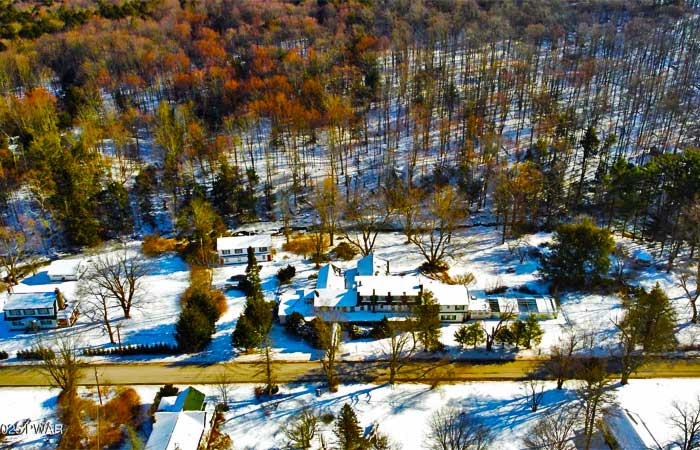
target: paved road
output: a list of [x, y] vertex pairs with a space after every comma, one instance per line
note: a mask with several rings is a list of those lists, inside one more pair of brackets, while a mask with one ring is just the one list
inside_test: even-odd
[[[254, 363], [235, 363], [200, 365], [188, 364], [149, 363], [145, 364], [113, 364], [93, 365], [83, 371], [82, 384], [94, 384], [94, 366], [97, 370], [101, 383], [129, 385], [144, 384], [207, 384], [216, 383], [222, 372], [226, 372], [230, 381], [238, 383], [257, 382], [261, 380], [261, 367]], [[537, 369], [542, 362], [537, 360], [518, 360], [505, 362], [484, 362], [414, 361], [402, 369], [397, 381], [408, 382], [442, 382], [519, 380]], [[661, 360], [650, 362], [633, 377], [640, 378], [700, 378], [700, 360]], [[338, 364], [338, 371], [343, 382], [366, 382], [381, 383], [387, 381], [386, 362], [343, 362]], [[296, 361], [292, 362], [278, 362], [274, 364], [275, 376], [278, 382], [305, 382], [323, 380], [319, 361]], [[35, 366], [11, 366], [0, 366], [0, 386], [49, 386], [49, 379]]]

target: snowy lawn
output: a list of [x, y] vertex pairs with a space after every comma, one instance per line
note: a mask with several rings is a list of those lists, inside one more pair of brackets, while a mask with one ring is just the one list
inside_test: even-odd
[[[522, 439], [536, 420], [543, 413], [557, 408], [575, 397], [572, 390], [556, 391], [552, 383], [547, 383], [542, 407], [534, 414], [526, 403], [522, 384], [514, 382], [477, 382], [441, 386], [433, 389], [427, 385], [407, 384], [390, 387], [386, 385], [342, 385], [336, 394], [323, 393], [319, 398], [314, 394], [318, 385], [285, 385], [272, 401], [260, 403], [253, 396], [253, 385], [233, 385], [229, 399], [231, 410], [227, 413], [223, 431], [231, 436], [236, 450], [252, 449], [261, 450], [284, 448], [287, 443], [281, 428], [287, 421], [294, 419], [303, 408], [312, 408], [318, 412], [329, 412], [336, 416], [343, 404], [349, 403], [357, 413], [360, 424], [365, 430], [375, 422], [403, 450], [421, 449], [426, 431], [426, 423], [433, 412], [446, 405], [463, 408], [480, 417], [496, 435], [493, 449], [513, 450], [522, 449]], [[700, 395], [700, 384], [697, 379], [651, 380], [632, 380], [628, 386], [615, 388], [618, 404], [640, 419], [656, 440], [663, 445], [673, 438], [674, 432], [668, 422], [673, 402], [691, 400]], [[34, 421], [55, 420], [53, 412], [56, 400], [56, 390], [36, 388], [2, 388], [0, 392], [0, 399], [5, 407], [0, 409], [0, 423], [9, 424], [28, 418]], [[53, 448], [53, 444], [36, 435], [10, 439], [24, 443], [15, 447], [24, 450]], [[137, 386], [137, 390], [143, 403], [150, 403], [159, 386]], [[217, 392], [214, 386], [195, 386], [207, 394], [207, 401], [217, 402]], [[324, 425], [323, 432], [329, 442], [334, 442], [331, 428]]]
[[[116, 310], [113, 315], [113, 326], [119, 326], [122, 344], [174, 343], [174, 327], [180, 311], [179, 297], [189, 284], [189, 266], [177, 256], [170, 254], [150, 260], [151, 266], [143, 284], [145, 289], [142, 306], [132, 312], [132, 319], [124, 320]], [[537, 257], [529, 255], [521, 262], [500, 240], [500, 234], [494, 227], [475, 227], [459, 231], [454, 239], [461, 244], [461, 249], [450, 263], [450, 275], [454, 276], [468, 272], [475, 274], [476, 283], [469, 289], [474, 292], [500, 286], [512, 288], [523, 286], [535, 292], [547, 292], [547, 284], [540, 279]], [[619, 296], [570, 293], [561, 297], [561, 311], [556, 319], [541, 322], [545, 334], [540, 346], [530, 350], [486, 352], [482, 349], [461, 351], [453, 339], [459, 324], [443, 324], [442, 339], [451, 358], [490, 358], [535, 357], [545, 354], [566, 329], [575, 328], [594, 332], [601, 349], [615, 341], [614, 321], [623, 313]], [[135, 360], [211, 362], [235, 359], [245, 360], [255, 357], [240, 354], [230, 347], [230, 337], [246, 301], [241, 291], [227, 290], [228, 310], [218, 322], [216, 333], [210, 346], [199, 354], [174, 356], [93, 357], [92, 361], [131, 361]], [[261, 279], [266, 297], [274, 300], [279, 292], [312, 287], [316, 282], [308, 277], [316, 272], [314, 265], [301, 257], [281, 250], [284, 237], [273, 237], [273, 244], [277, 251], [274, 262], [262, 262]], [[0, 319], [0, 349], [11, 353], [9, 363], [16, 363], [15, 352], [62, 335], [74, 335], [82, 347], [110, 347], [109, 340], [101, 324], [92, 322], [84, 313], [72, 328], [34, 333], [11, 332], [6, 321]], [[669, 296], [678, 312], [680, 326], [678, 335], [681, 345], [700, 344], [700, 327], [688, 324], [689, 308], [673, 272], [668, 274], [652, 265], [633, 274], [632, 282], [649, 288], [658, 282]], [[406, 244], [405, 236], [398, 232], [379, 234], [374, 254], [389, 261], [392, 274], [415, 274], [423, 259], [413, 245]], [[274, 324], [272, 334], [275, 358], [287, 360], [301, 360], [318, 359], [319, 353], [304, 342], [289, 336], [280, 325]], [[341, 358], [351, 360], [383, 357], [388, 347], [386, 340], [374, 340], [344, 341], [341, 350]], [[51, 292], [57, 287], [72, 301], [75, 295], [77, 282], [52, 283], [43, 271], [25, 279], [15, 288], [15, 292]], [[245, 264], [215, 268], [214, 273], [214, 286], [224, 290], [230, 276], [244, 273]], [[291, 285], [280, 288], [275, 277], [276, 272], [288, 264], [295, 266], [297, 273]], [[532, 251], [551, 239], [550, 233], [538, 233], [524, 238]], [[356, 261], [341, 261], [333, 263], [344, 269], [355, 267]], [[248, 228], [275, 227], [274, 223], [252, 224]], [[621, 239], [633, 251], [640, 251], [640, 246]], [[0, 294], [0, 306], [4, 305], [8, 294]], [[130, 248], [135, 252], [139, 243], [131, 243]]]

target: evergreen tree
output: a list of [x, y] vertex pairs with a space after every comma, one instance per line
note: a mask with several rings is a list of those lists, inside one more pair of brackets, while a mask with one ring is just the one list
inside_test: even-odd
[[416, 318], [416, 329], [418, 333], [418, 337], [423, 346], [426, 351], [435, 351], [443, 347], [439, 340], [440, 336], [440, 331], [439, 306], [433, 296], [432, 292], [426, 290], [421, 293], [418, 300], [420, 302], [414, 307], [414, 311]]
[[557, 228], [555, 242], [551, 248], [551, 254], [542, 258], [541, 270], [556, 286], [566, 288], [578, 288], [587, 287], [598, 281], [607, 274], [610, 267], [610, 255], [615, 246], [613, 238], [608, 230], [598, 228], [590, 219], [584, 219], [581, 223], [561, 225]]
[[110, 181], [104, 190], [99, 193], [97, 198], [98, 206], [98, 217], [101, 227], [101, 234], [104, 239], [111, 239], [116, 237], [130, 234], [133, 230], [134, 225], [131, 205], [130, 205], [127, 191], [122, 184], [115, 181]]
[[175, 337], [180, 350], [186, 353], [198, 352], [205, 348], [211, 340], [211, 336], [215, 331], [215, 327], [213, 324], [199, 308], [193, 307], [185, 307], [179, 317], [175, 327]]
[[144, 223], [154, 228], [156, 225], [155, 218], [153, 214], [153, 208], [152, 197], [156, 191], [157, 185], [156, 170], [151, 164], [139, 172], [135, 179], [133, 191], [141, 218]]
[[365, 450], [366, 441], [363, 436], [361, 426], [360, 428], [355, 412], [348, 403], [344, 404], [338, 417], [333, 431], [336, 437], [339, 450]]
[[254, 250], [251, 246], [248, 250], [248, 263], [246, 269], [246, 282], [247, 298], [245, 307], [243, 313], [237, 322], [236, 329], [232, 336], [233, 347], [249, 350], [259, 346], [268, 334], [272, 326], [274, 303], [265, 301], [261, 285], [259, 274], [259, 268], [254, 254]]
[[481, 322], [474, 322], [468, 325], [462, 325], [455, 333], [455, 341], [463, 348], [469, 345], [475, 348], [480, 343], [484, 342], [485, 338]]
[[525, 328], [522, 339], [522, 343], [526, 348], [530, 349], [533, 343], [536, 345], [540, 345], [544, 333], [535, 315], [530, 314], [524, 322]]

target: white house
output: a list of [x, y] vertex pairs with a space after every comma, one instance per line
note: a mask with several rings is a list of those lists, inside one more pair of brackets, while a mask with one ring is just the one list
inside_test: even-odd
[[4, 319], [10, 322], [10, 330], [43, 329], [72, 326], [75, 322], [79, 314], [77, 305], [65, 303], [61, 293], [57, 289], [53, 292], [29, 293], [17, 293], [9, 294], [4, 306]]
[[188, 387], [176, 396], [162, 397], [154, 417], [155, 423], [144, 450], [197, 450], [205, 443], [211, 427], [214, 412], [206, 409], [206, 404], [204, 400], [204, 394], [192, 387]]
[[83, 273], [82, 265], [83, 261], [82, 259], [67, 259], [65, 260], [55, 260], [50, 263], [47, 273], [51, 281], [77, 281]]
[[219, 259], [219, 263], [223, 265], [229, 264], [246, 263], [248, 248], [253, 247], [257, 261], [272, 261], [271, 249], [272, 250], [271, 235], [253, 235], [249, 236], [221, 237], [217, 239], [217, 251]]
[[450, 285], [419, 275], [392, 275], [389, 270], [389, 263], [370, 254], [359, 260], [356, 267], [344, 271], [332, 264], [327, 264], [319, 270], [315, 289], [307, 289], [281, 295], [279, 299], [278, 317], [282, 323], [295, 311], [308, 318], [316, 315], [333, 312], [335, 320], [364, 322], [380, 320], [385, 316], [399, 319], [411, 313], [424, 291], [430, 291], [439, 307], [439, 319], [443, 322], [461, 322], [497, 318], [504, 312], [508, 311], [523, 319], [531, 315], [543, 318], [555, 317], [558, 309], [552, 298], [542, 296], [488, 297], [481, 290], [473, 296], [464, 285]]

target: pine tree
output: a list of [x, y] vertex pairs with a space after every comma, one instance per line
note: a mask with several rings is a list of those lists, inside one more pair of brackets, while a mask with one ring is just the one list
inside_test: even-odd
[[421, 293], [419, 300], [419, 304], [415, 306], [416, 324], [416, 328], [418, 332], [418, 337], [423, 346], [426, 351], [434, 351], [439, 349], [442, 345], [439, 340], [440, 336], [440, 331], [439, 306], [433, 296], [432, 292], [426, 290]]
[[211, 340], [211, 336], [215, 331], [215, 326], [199, 308], [195, 307], [185, 307], [181, 313], [176, 324], [175, 331], [175, 337], [181, 351], [188, 353], [201, 351]]
[[480, 343], [484, 342], [485, 337], [484, 335], [484, 331], [480, 322], [474, 322], [470, 324], [461, 326], [455, 333], [455, 340], [459, 343], [462, 348], [469, 345], [475, 348]]
[[344, 404], [338, 417], [333, 431], [337, 439], [339, 450], [361, 450], [365, 449], [366, 442], [364, 438], [355, 413], [351, 406], [348, 403]]
[[272, 326], [273, 315], [272, 311], [273, 303], [265, 301], [261, 286], [259, 274], [259, 268], [254, 254], [254, 250], [251, 246], [248, 250], [248, 263], [246, 269], [246, 280], [247, 298], [244, 310], [238, 321], [232, 337], [232, 343], [235, 348], [250, 350], [260, 346], [269, 332]]

